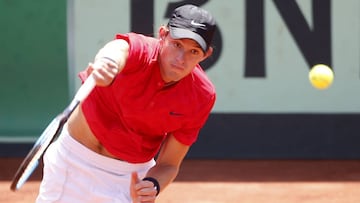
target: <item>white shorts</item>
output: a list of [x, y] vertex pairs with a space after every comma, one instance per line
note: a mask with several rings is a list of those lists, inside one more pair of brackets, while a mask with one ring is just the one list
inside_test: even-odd
[[131, 172], [138, 171], [140, 178], [144, 177], [147, 171], [156, 164], [154, 160], [145, 163], [133, 164], [103, 156], [90, 150], [78, 142], [70, 136], [65, 125], [64, 129], [58, 139], [49, 147], [44, 156], [44, 173], [36, 203], [52, 203], [56, 202], [77, 203], [88, 203], [92, 202], [101, 203], [117, 202], [122, 203], [131, 202], [130, 193], [130, 184]]

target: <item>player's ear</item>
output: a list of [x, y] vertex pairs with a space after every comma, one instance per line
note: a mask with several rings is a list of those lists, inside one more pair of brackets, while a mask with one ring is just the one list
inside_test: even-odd
[[163, 25], [164, 26], [160, 26], [159, 31], [159, 36], [160, 40], [166, 39], [165, 38], [167, 35], [169, 31], [167, 27]]
[[213, 51], [213, 47], [210, 46], [207, 51], [206, 51], [204, 55], [204, 59], [205, 59], [212, 55]]

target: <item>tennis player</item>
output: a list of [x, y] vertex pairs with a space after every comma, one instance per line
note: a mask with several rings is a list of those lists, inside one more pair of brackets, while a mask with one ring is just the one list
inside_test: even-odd
[[196, 141], [199, 132], [206, 121], [214, 104], [216, 95], [214, 87], [199, 64], [213, 53], [211, 44], [216, 25], [213, 17], [207, 10], [191, 5], [185, 5], [175, 9], [167, 25], [159, 27], [158, 38], [150, 37], [135, 33], [119, 34], [98, 52], [94, 61], [79, 75], [83, 82], [88, 77], [94, 77], [97, 86], [75, 111], [65, 125], [59, 138], [49, 148], [44, 157], [44, 174], [37, 200], [38, 203], [49, 202], [97, 202], [155, 202], [157, 195], [173, 181], [178, 173], [180, 165], [192, 144]]

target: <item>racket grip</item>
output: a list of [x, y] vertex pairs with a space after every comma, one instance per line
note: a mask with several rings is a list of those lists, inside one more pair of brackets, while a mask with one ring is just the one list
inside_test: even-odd
[[74, 100], [77, 101], [81, 102], [82, 101], [89, 95], [96, 85], [96, 82], [92, 74], [90, 74], [83, 84], [81, 86], [77, 92], [74, 97]]

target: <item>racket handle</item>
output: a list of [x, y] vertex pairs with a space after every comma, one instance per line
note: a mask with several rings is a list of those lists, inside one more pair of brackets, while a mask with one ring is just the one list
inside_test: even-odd
[[90, 74], [83, 84], [81, 86], [74, 97], [74, 101], [78, 101], [80, 102], [82, 101], [89, 95], [96, 85], [96, 82], [92, 74]]

